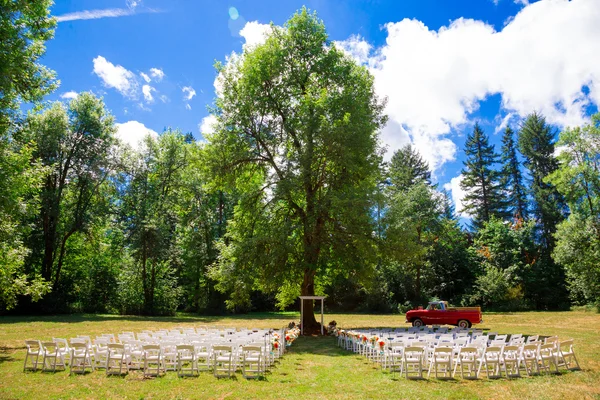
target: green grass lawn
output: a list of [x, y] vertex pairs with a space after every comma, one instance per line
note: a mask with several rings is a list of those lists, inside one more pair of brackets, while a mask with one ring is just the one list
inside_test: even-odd
[[[539, 312], [492, 314], [484, 314], [485, 322], [478, 327], [504, 333], [557, 335], [562, 339], [573, 338], [583, 371], [563, 373], [559, 376], [540, 376], [510, 380], [449, 381], [410, 381], [380, 370], [365, 358], [336, 348], [336, 339], [329, 337], [303, 337], [298, 339], [283, 358], [271, 370], [262, 381], [246, 381], [239, 373], [235, 379], [217, 379], [205, 372], [198, 377], [179, 379], [173, 371], [160, 378], [143, 379], [140, 372], [135, 371], [124, 377], [107, 377], [102, 370], [82, 376], [69, 376], [68, 372], [46, 373], [22, 371], [25, 350], [23, 340], [30, 339], [70, 338], [80, 334], [95, 336], [102, 333], [203, 325], [230, 327], [280, 327], [300, 318], [297, 313], [265, 313], [226, 317], [200, 317], [185, 315], [174, 317], [157, 318], [99, 315], [83, 315], [36, 317], [0, 317], [0, 399], [22, 398], [31, 399], [60, 398], [154, 398], [226, 398], [235, 399], [246, 398], [345, 399], [356, 398], [395, 399], [399, 398], [444, 399], [492, 398], [497, 399], [567, 399], [600, 398], [600, 314], [581, 311], [567, 312]], [[403, 315], [327, 314], [326, 323], [335, 318], [341, 328], [406, 326]]]

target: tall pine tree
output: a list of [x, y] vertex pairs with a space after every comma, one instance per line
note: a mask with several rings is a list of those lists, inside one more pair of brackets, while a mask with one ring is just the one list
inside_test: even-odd
[[409, 144], [394, 153], [390, 162], [388, 175], [390, 183], [394, 190], [405, 190], [413, 186], [418, 183], [425, 183], [431, 186], [431, 175], [427, 162], [423, 160], [420, 154]]
[[533, 212], [538, 222], [540, 243], [547, 251], [552, 251], [555, 240], [553, 236], [556, 230], [556, 225], [563, 220], [566, 210], [566, 206], [563, 198], [554, 186], [549, 183], [544, 182], [544, 178], [558, 169], [558, 162], [554, 155], [554, 139], [555, 135], [550, 126], [546, 124], [545, 118], [537, 113], [533, 113], [527, 117], [521, 128], [519, 136], [519, 149], [525, 159], [524, 164], [529, 170], [531, 178], [531, 194], [533, 198]]
[[505, 209], [507, 215], [519, 218], [527, 218], [527, 191], [523, 184], [523, 180], [520, 168], [521, 164], [517, 157], [517, 151], [513, 131], [510, 127], [506, 127], [502, 140], [502, 152], [501, 159], [502, 165], [500, 181], [503, 192], [504, 191], [506, 200]]
[[473, 226], [478, 230], [484, 222], [489, 221], [492, 216], [502, 216], [503, 202], [501, 190], [498, 180], [500, 173], [493, 168], [498, 161], [498, 155], [495, 153], [494, 146], [489, 144], [489, 138], [476, 123], [473, 133], [468, 135], [465, 147], [465, 153], [467, 157], [462, 171], [463, 179], [460, 184], [462, 189], [466, 192], [463, 202], [463, 209], [473, 216]]
[[531, 179], [530, 192], [533, 199], [532, 210], [536, 220], [537, 238], [540, 248], [537, 262], [533, 264], [526, 283], [526, 291], [529, 298], [535, 305], [537, 309], [551, 309], [562, 308], [568, 304], [564, 269], [553, 261], [551, 254], [555, 246], [555, 234], [558, 223], [564, 219], [566, 212], [566, 206], [563, 198], [554, 186], [544, 180], [548, 175], [557, 170], [558, 162], [554, 155], [554, 139], [555, 135], [550, 126], [546, 124], [545, 118], [537, 113], [533, 113], [526, 118], [521, 128], [518, 141], [520, 152], [525, 157], [524, 165], [528, 168]]

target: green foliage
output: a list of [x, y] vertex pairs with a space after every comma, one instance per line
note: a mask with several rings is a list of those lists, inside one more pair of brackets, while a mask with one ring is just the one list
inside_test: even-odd
[[473, 216], [473, 226], [478, 228], [495, 216], [501, 216], [504, 205], [499, 181], [499, 173], [493, 167], [498, 161], [498, 156], [495, 152], [494, 146], [489, 144], [489, 138], [476, 123], [472, 134], [468, 135], [465, 147], [466, 160], [463, 164], [461, 187], [466, 193], [463, 200], [463, 210]]
[[565, 197], [571, 212], [569, 218], [558, 225], [555, 237], [557, 242], [553, 254], [554, 260], [565, 267], [571, 296], [578, 303], [595, 303], [600, 299], [600, 159], [600, 114], [595, 114], [590, 122], [582, 127], [568, 128], [561, 133], [557, 144], [561, 150], [559, 157], [559, 168], [547, 176], [545, 181], [556, 186], [557, 190]]
[[533, 240], [534, 223], [529, 221], [525, 223], [521, 220], [511, 223], [492, 218], [489, 222], [485, 223], [478, 233], [471, 250], [477, 258], [481, 267], [469, 300], [470, 304], [480, 304], [489, 309], [496, 309], [501, 310], [525, 308], [528, 294], [527, 277], [531, 275], [531, 267], [536, 261], [535, 254], [536, 250]]
[[419, 153], [409, 144], [394, 153], [389, 164], [389, 168], [388, 177], [390, 185], [390, 190], [394, 191], [405, 190], [419, 183], [431, 184], [431, 175], [428, 164], [424, 161]]
[[12, 0], [0, 2], [0, 136], [4, 136], [15, 117], [21, 101], [30, 102], [41, 100], [43, 96], [54, 90], [58, 85], [54, 73], [37, 62], [45, 53], [45, 42], [53, 37], [56, 21], [49, 14], [49, 8], [52, 4], [52, 0]]
[[527, 201], [527, 191], [524, 185], [521, 170], [521, 164], [518, 159], [516, 145], [514, 139], [514, 134], [511, 128], [507, 127], [504, 132], [502, 139], [502, 153], [501, 157], [502, 167], [500, 174], [500, 184], [506, 198], [505, 211], [505, 216], [510, 216], [518, 218], [528, 218]]
[[564, 268], [553, 260], [551, 256], [555, 246], [555, 234], [557, 226], [564, 218], [567, 211], [564, 199], [555, 186], [545, 179], [558, 169], [558, 162], [554, 156], [554, 133], [543, 117], [535, 113], [528, 116], [522, 125], [519, 135], [519, 148], [525, 159], [524, 164], [528, 169], [531, 177], [530, 192], [533, 202], [532, 210], [535, 217], [537, 233], [536, 240], [539, 244], [539, 259], [533, 267], [529, 282], [531, 298], [537, 309], [552, 308], [564, 308], [568, 302]]
[[565, 209], [564, 199], [552, 184], [544, 179], [558, 169], [558, 163], [554, 155], [555, 148], [554, 143], [554, 133], [543, 116], [533, 113], [526, 118], [519, 133], [519, 148], [525, 159], [524, 165], [528, 168], [531, 176], [531, 194], [533, 198], [533, 208], [534, 214], [539, 223], [538, 228], [540, 232], [539, 237], [540, 242], [547, 252], [551, 252], [554, 246], [554, 240], [553, 235], [556, 230], [556, 225], [562, 220]]
[[49, 170], [44, 179], [40, 196], [40, 212], [32, 222], [35, 228], [29, 239], [31, 246], [37, 249], [29, 259], [29, 269], [40, 273], [43, 278], [54, 283], [54, 287], [59, 282], [69, 239], [75, 233], [85, 231], [94, 219], [94, 208], [99, 201], [98, 196], [100, 189], [107, 179], [111, 170], [111, 150], [115, 142], [114, 136], [115, 128], [113, 118], [106, 109], [102, 99], [90, 93], [81, 93], [77, 98], [71, 101], [67, 108], [60, 102], [53, 103], [48, 109], [38, 112], [31, 112], [19, 137], [21, 141], [34, 141], [37, 146], [32, 156]]
[[[279, 306], [285, 306], [296, 295], [314, 295], [320, 285], [338, 274], [361, 273], [373, 266], [374, 242], [371, 237], [373, 229], [370, 211], [379, 171], [378, 130], [386, 120], [382, 115], [383, 105], [375, 96], [372, 76], [329, 42], [323, 22], [305, 9], [292, 16], [283, 29], [273, 26], [265, 43], [246, 50], [243, 55], [231, 57], [226, 65], [218, 65], [220, 88], [214, 112], [217, 121], [215, 133], [208, 135], [207, 157], [217, 182], [230, 191], [234, 189], [242, 193], [225, 237], [219, 245], [220, 256], [210, 275], [219, 281], [218, 288], [231, 293], [229, 308], [248, 302], [250, 292], [255, 289], [278, 294]], [[305, 323], [315, 324], [314, 316], [309, 310]]]

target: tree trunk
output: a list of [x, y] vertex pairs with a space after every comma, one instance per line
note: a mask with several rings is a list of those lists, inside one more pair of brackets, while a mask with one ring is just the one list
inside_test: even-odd
[[[309, 335], [315, 333], [316, 331], [320, 332], [320, 327], [315, 318], [313, 300], [303, 300], [303, 305], [302, 303], [304, 313], [302, 323], [304, 334]], [[315, 296], [314, 287], [314, 279], [315, 271], [308, 269], [304, 273], [304, 277], [301, 289], [301, 296]]]

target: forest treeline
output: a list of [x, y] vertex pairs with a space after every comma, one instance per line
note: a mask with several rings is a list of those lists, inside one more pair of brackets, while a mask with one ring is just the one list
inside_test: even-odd
[[[85, 91], [69, 102], [43, 102], [58, 84], [55, 74], [38, 63], [56, 22], [48, 14], [49, 1], [31, 2], [13, 1], [0, 6], [2, 41], [0, 45], [0, 312], [55, 313], [84, 312], [161, 315], [184, 311], [210, 314], [293, 308], [303, 282], [310, 278], [311, 292], [328, 295], [327, 305], [331, 310], [386, 312], [401, 310], [436, 297], [458, 305], [481, 305], [487, 310], [556, 310], [600, 302], [600, 113], [583, 126], [556, 130], [534, 111], [516, 129], [505, 128], [500, 149], [490, 144], [488, 136], [478, 124], [467, 134], [461, 187], [465, 193], [463, 208], [472, 217], [466, 227], [461, 224], [447, 193], [432, 181], [429, 166], [410, 144], [395, 152], [387, 163], [377, 147], [377, 132], [384, 123], [383, 104], [373, 100], [372, 77], [334, 47], [324, 48], [326, 37], [323, 25], [304, 9], [289, 21], [286, 29], [268, 40], [264, 48], [228, 67], [216, 66], [224, 79], [223, 94], [213, 111], [218, 118], [217, 132], [198, 142], [192, 134], [169, 128], [156, 137], [148, 136], [135, 149], [117, 140], [114, 118], [100, 97]], [[298, 126], [281, 110], [281, 123], [291, 140], [275, 144], [289, 157], [272, 156], [263, 140], [282, 140], [282, 136], [262, 129], [245, 142], [238, 141], [233, 121], [245, 121], [246, 104], [262, 101], [252, 74], [288, 48], [304, 28], [315, 38], [311, 56], [323, 51], [322, 71], [341, 86], [351, 76], [353, 92], [325, 103], [321, 98], [310, 111], [335, 114], [335, 107], [349, 107], [329, 129], [314, 129], [315, 142], [293, 134]], [[314, 270], [293, 268], [314, 253]], [[265, 107], [278, 107], [272, 92], [267, 93]], [[306, 181], [307, 196], [292, 188]], [[298, 235], [313, 226], [317, 236]], [[313, 239], [322, 241], [312, 254]], [[328, 124], [330, 119], [319, 117], [319, 123]]]

